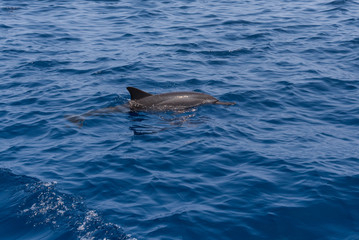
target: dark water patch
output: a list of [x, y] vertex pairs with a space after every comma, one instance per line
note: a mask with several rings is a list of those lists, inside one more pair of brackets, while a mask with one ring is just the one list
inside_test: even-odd
[[185, 42], [181, 43], [176, 43], [168, 45], [163, 45], [163, 44], [159, 46], [165, 46], [178, 48], [185, 49], [199, 49], [201, 48], [200, 44], [192, 42]]
[[355, 1], [351, 0], [333, 0], [335, 1], [331, 1], [327, 3], [324, 4], [327, 5], [332, 5], [337, 6], [349, 4], [355, 3]]
[[67, 68], [63, 68], [56, 70], [61, 73], [64, 73], [72, 75], [85, 74], [93, 72], [96, 72], [97, 70], [92, 68], [84, 69]]
[[40, 68], [40, 69], [45, 68], [51, 68], [58, 67], [64, 65], [68, 65], [71, 63], [66, 61], [48, 60], [36, 60], [38, 61], [34, 61], [24, 64], [21, 68], [31, 67]]
[[[24, 37], [28, 39], [35, 39], [47, 41], [51, 39], [54, 39], [56, 35], [48, 33], [38, 33], [32, 32], [30, 33], [25, 33], [21, 34], [21, 37]], [[18, 37], [20, 37], [19, 35]]]
[[41, 38], [54, 38], [54, 35], [46, 33], [41, 33], [43, 34], [40, 34], [36, 37]]
[[124, 34], [120, 37], [125, 38], [129, 38], [135, 36], [133, 34], [127, 33], [125, 34]]
[[173, 26], [171, 27], [167, 30], [173, 31], [177, 31], [189, 33], [196, 32], [198, 32], [198, 29], [192, 27], [184, 26]]
[[320, 57], [320, 59], [325, 59], [325, 57], [323, 53], [322, 49], [312, 48], [308, 48], [300, 52], [303, 54], [308, 55], [318, 55], [316, 56]]
[[319, 115], [319, 118], [324, 121], [335, 124], [340, 125], [355, 126], [359, 124], [359, 118], [358, 109], [355, 110], [356, 114], [351, 114], [350, 111], [335, 110], [333, 111], [324, 113]]
[[[270, 210], [273, 214], [270, 219], [262, 219], [267, 223], [261, 226], [268, 226], [269, 221], [273, 223], [273, 227], [276, 226], [283, 226], [283, 228], [279, 229], [277, 233], [271, 231], [272, 228], [262, 229], [268, 234], [290, 236], [293, 234], [298, 237], [301, 238], [305, 236], [309, 236], [311, 238], [317, 238], [323, 235], [329, 233], [338, 236], [348, 236], [344, 232], [348, 231], [342, 228], [347, 224], [351, 222], [350, 221], [346, 223], [344, 222], [342, 223], [337, 220], [337, 216], [341, 216], [345, 219], [348, 219], [348, 212], [346, 211], [343, 212], [344, 208], [343, 207], [339, 207], [335, 209], [332, 208], [335, 203], [318, 202], [318, 203], [311, 203], [309, 207], [295, 207], [285, 206]], [[325, 211], [325, 217], [331, 224], [329, 225], [338, 226], [334, 228], [328, 227], [318, 218], [313, 218], [308, 221], [304, 220], [310, 215], [315, 214], [315, 215], [323, 211]], [[287, 216], [293, 215], [292, 214], [299, 216], [295, 219], [291, 219]], [[282, 215], [285, 217], [283, 219], [279, 219], [277, 215]], [[324, 210], [329, 207], [332, 211], [326, 211]], [[353, 233], [348, 235], [350, 236], [354, 236]], [[257, 223], [256, 226], [262, 228]], [[319, 227], [309, 227], [314, 225]]]
[[205, 15], [202, 17], [207, 18], [211, 18], [218, 19], [218, 15], [211, 13], [212, 14]]
[[142, 34], [140, 35], [144, 35], [158, 37], [163, 35], [163, 33], [158, 31], [145, 31], [140, 33]]
[[308, 79], [308, 83], [304, 85], [304, 87], [308, 86], [310, 88], [315, 88], [312, 90], [317, 91], [323, 91], [321, 90], [327, 91], [335, 89], [348, 90], [356, 90], [359, 86], [359, 80], [349, 80], [351, 81], [327, 77], [323, 77], [321, 78], [314, 78]]
[[280, 62], [276, 62], [275, 64], [281, 67], [285, 67], [287, 70], [288, 68], [291, 69], [298, 68], [298, 63], [294, 63], [286, 61], [282, 61]]
[[189, 55], [195, 53], [192, 51], [182, 49], [178, 49], [177, 51], [176, 49], [176, 53], [180, 54], [181, 55]]
[[18, 105], [24, 106], [33, 104], [37, 102], [38, 100], [39, 99], [35, 97], [31, 97], [31, 98], [22, 99], [11, 103], [12, 106], [20, 106]]
[[1, 7], [1, 10], [4, 11], [9, 12], [13, 12], [21, 9], [21, 7], [15, 6], [4, 6], [6, 7]]
[[335, 54], [342, 55], [346, 55], [351, 52], [350, 50], [346, 49], [340, 49], [336, 47], [337, 48], [323, 48], [319, 50], [321, 50], [325, 53]]
[[344, 18], [341, 22], [341, 23], [346, 25], [347, 26], [353, 25], [354, 26], [359, 26], [359, 18], [346, 18], [345, 20]]
[[282, 108], [283, 105], [278, 101], [273, 99], [274, 100], [268, 99], [265, 100], [259, 103], [261, 104], [268, 108]]
[[206, 62], [208, 63], [206, 64], [212, 65], [216, 65], [214, 66], [219, 65], [225, 65], [229, 62], [228, 61], [222, 60], [210, 60]]
[[31, 55], [33, 54], [37, 54], [41, 53], [41, 51], [35, 50], [24, 49], [16, 48], [17, 49], [13, 48], [7, 48], [2, 50], [3, 53], [11, 54], [12, 57], [14, 53], [15, 54], [27, 54]]
[[[338, 7], [334, 7], [323, 11], [323, 12], [328, 13], [337, 13], [337, 12], [341, 13], [345, 13], [349, 11], [348, 9], [344, 8], [345, 7], [338, 5], [340, 6], [336, 5]], [[332, 17], [333, 19], [333, 16]]]
[[57, 38], [56, 41], [63, 42], [81, 42], [82, 40], [81, 38], [73, 37], [64, 37], [60, 38]]
[[354, 38], [351, 40], [345, 41], [340, 44], [342, 47], [351, 48], [349, 49], [358, 48], [359, 46], [359, 37], [355, 38]]
[[260, 24], [257, 22], [250, 21], [239, 19], [241, 20], [229, 20], [222, 22], [222, 25], [240, 25], [242, 26], [251, 25]]
[[304, 73], [308, 73], [312, 75], [319, 76], [321, 73], [321, 71], [312, 69], [308, 69], [303, 71]]
[[2, 110], [0, 112], [0, 117], [5, 117], [7, 115], [8, 111]]
[[0, 24], [0, 28], [3, 29], [11, 29], [12, 27], [4, 24]]
[[195, 86], [200, 86], [205, 82], [195, 78], [193, 78], [191, 79], [186, 80], [181, 83], [179, 83], [179, 84]]
[[48, 125], [48, 122], [44, 120], [37, 120], [39, 121], [34, 121], [34, 123], [15, 123], [11, 126], [4, 127], [2, 134], [1, 132], [1, 137], [7, 139], [15, 138], [21, 136], [27, 136], [31, 138], [34, 137], [38, 137], [43, 135], [43, 134], [47, 132], [46, 126]]
[[255, 34], [250, 34], [244, 35], [244, 38], [248, 40], [257, 40], [266, 39], [271, 35], [268, 33], [257, 33]]
[[98, 63], [109, 62], [117, 60], [115, 58], [105, 57], [99, 57], [94, 60], [88, 60], [84, 61], [84, 63], [89, 64], [96, 64]]
[[243, 54], [249, 54], [253, 52], [251, 49], [247, 49], [243, 48], [244, 49], [226, 50], [217, 50], [203, 51], [199, 51], [196, 53], [200, 54], [217, 57], [224, 57], [224, 58], [232, 56], [239, 56]]
[[[0, 89], [8, 89], [20, 86], [24, 83], [21, 82], [14, 81], [4, 84], [0, 84]], [[20, 78], [21, 77], [24, 75], [20, 74]], [[17, 77], [19, 76], [14, 76]]]

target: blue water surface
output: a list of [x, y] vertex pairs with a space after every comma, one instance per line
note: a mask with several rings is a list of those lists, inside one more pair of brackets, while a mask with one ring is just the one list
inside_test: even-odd
[[[97, 0], [25, 1], [1, 0], [0, 7], [0, 239], [238, 239], [359, 239], [359, 2], [351, 0], [287, 1], [283, 0], [263, 1], [162, 0], [104, 1]], [[222, 101], [237, 102], [234, 106], [207, 105], [180, 112], [123, 112], [86, 117], [82, 126], [68, 121], [65, 116], [79, 115], [92, 110], [121, 105], [129, 100], [128, 85], [153, 93], [180, 91], [196, 91], [210, 94]]]

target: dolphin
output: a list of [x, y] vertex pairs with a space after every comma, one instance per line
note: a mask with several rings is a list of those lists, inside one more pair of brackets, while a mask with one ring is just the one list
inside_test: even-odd
[[210, 95], [204, 93], [194, 92], [173, 92], [158, 94], [154, 95], [133, 87], [126, 87], [131, 96], [131, 100], [129, 102], [129, 106], [132, 111], [174, 111], [183, 110], [194, 107], [207, 104], [228, 105], [234, 105], [234, 102], [223, 102]]
[[136, 88], [132, 87], [127, 87], [127, 89], [131, 95], [131, 99], [128, 103], [121, 105], [94, 110], [84, 113], [80, 115], [65, 115], [65, 118], [71, 122], [77, 124], [81, 127], [85, 121], [85, 117], [97, 115], [101, 115], [116, 112], [128, 112], [128, 108], [131, 111], [151, 111], [155, 112], [162, 111], [182, 111], [191, 108], [206, 104], [227, 105], [234, 105], [234, 102], [223, 102], [210, 95], [202, 93], [196, 92], [173, 92], [158, 94], [151, 94]]

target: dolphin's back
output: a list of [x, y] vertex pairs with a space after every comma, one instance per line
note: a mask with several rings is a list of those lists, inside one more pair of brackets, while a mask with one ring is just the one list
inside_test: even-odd
[[192, 107], [197, 106], [202, 104], [211, 103], [218, 101], [217, 99], [209, 95], [201, 93], [193, 92], [174, 92], [170, 93], [167, 93], [155, 95], [142, 99], [138, 101], [144, 104], [153, 105], [163, 106], [180, 107]]
[[217, 104], [215, 103], [223, 104], [223, 102], [219, 102], [219, 100], [207, 94], [195, 92], [176, 92], [166, 93], [154, 95], [135, 88], [129, 87], [127, 88], [131, 95], [130, 108], [133, 110], [152, 110], [156, 111], [177, 110], [182, 110], [188, 108], [194, 107], [205, 104]]

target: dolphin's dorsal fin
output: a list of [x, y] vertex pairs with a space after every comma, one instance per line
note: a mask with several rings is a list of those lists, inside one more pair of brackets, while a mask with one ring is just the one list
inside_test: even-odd
[[127, 89], [129, 92], [131, 96], [131, 100], [137, 100], [150, 96], [152, 96], [152, 94], [148, 93], [136, 88], [132, 87], [127, 87]]

